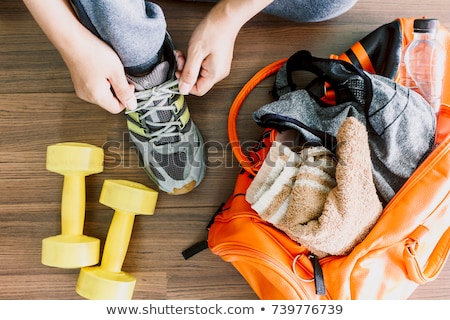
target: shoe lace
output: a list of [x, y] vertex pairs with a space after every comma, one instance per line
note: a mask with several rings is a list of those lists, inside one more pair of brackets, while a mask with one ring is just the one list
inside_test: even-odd
[[178, 79], [166, 82], [162, 84], [149, 89], [136, 92], [135, 95], [138, 101], [137, 108], [133, 110], [127, 110], [127, 114], [135, 112], [140, 113], [140, 120], [144, 120], [151, 128], [161, 128], [148, 133], [148, 137], [151, 141], [157, 139], [165, 137], [176, 137], [181, 135], [181, 132], [177, 129], [183, 124], [178, 120], [173, 120], [173, 115], [170, 121], [160, 122], [156, 122], [149, 119], [154, 119], [151, 115], [155, 114], [158, 119], [157, 112], [164, 111], [176, 112], [176, 105], [167, 103], [171, 97], [176, 94], [180, 94], [178, 88]]

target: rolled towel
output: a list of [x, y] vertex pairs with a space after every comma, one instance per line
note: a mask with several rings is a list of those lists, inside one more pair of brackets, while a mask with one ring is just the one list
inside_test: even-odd
[[[290, 195], [283, 194], [283, 210], [272, 210], [270, 205], [273, 194], [265, 192], [253, 203], [249, 201], [256, 212], [265, 220], [271, 223], [297, 242], [306, 246], [309, 250], [320, 258], [330, 255], [346, 255], [360, 242], [364, 239], [378, 219], [383, 209], [373, 181], [370, 153], [366, 128], [355, 118], [349, 117], [343, 123], [338, 132], [337, 161], [334, 180], [334, 161], [328, 150], [309, 149], [302, 149], [303, 153], [307, 152], [310, 156], [298, 155], [300, 161], [294, 180], [285, 188], [290, 190]], [[264, 210], [260, 210], [260, 201], [265, 203]], [[277, 178], [272, 179], [272, 185], [277, 182]], [[279, 183], [284, 183], [285, 179]]]

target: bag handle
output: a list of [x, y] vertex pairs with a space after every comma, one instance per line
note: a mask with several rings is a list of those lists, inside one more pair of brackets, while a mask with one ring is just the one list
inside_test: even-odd
[[[302, 50], [288, 58], [284, 58], [274, 62], [261, 69], [244, 85], [237, 95], [230, 108], [228, 119], [228, 135], [233, 154], [242, 167], [248, 172], [253, 175], [256, 173], [252, 166], [252, 163], [248, 157], [242, 149], [237, 130], [237, 119], [241, 108], [244, 102], [252, 90], [265, 79], [276, 73], [286, 64], [289, 86], [296, 87], [292, 80], [292, 72], [296, 70], [302, 70], [309, 71], [326, 80], [338, 87], [337, 83], [340, 81], [335, 78], [330, 77], [322, 70], [325, 60], [329, 65], [330, 61], [334, 65], [345, 65], [345, 68], [348, 69], [362, 77], [371, 91], [371, 83], [369, 78], [360, 70], [351, 64], [344, 61], [331, 59], [324, 59], [313, 57], [309, 51]], [[274, 92], [277, 92], [276, 83], [274, 85]]]
[[[245, 100], [253, 89], [264, 80], [270, 76], [276, 73], [286, 64], [288, 80], [291, 86], [296, 87], [292, 80], [292, 71], [301, 70], [309, 71], [315, 74], [320, 78], [325, 80], [335, 86], [335, 92], [342, 92], [337, 84], [349, 76], [343, 71], [343, 77], [335, 76], [331, 69], [336, 68], [340, 69], [344, 68], [362, 77], [371, 96], [371, 81], [363, 72], [351, 64], [341, 60], [316, 58], [311, 56], [310, 51], [302, 50], [295, 53], [292, 57], [281, 59], [270, 64], [258, 71], [242, 88], [237, 95], [230, 108], [228, 119], [228, 135], [233, 154], [243, 168], [252, 175], [257, 174], [252, 166], [252, 162], [242, 149], [237, 130], [237, 120], [239, 112]], [[366, 98], [366, 104], [370, 104], [370, 100]], [[329, 76], [330, 73], [334, 76]], [[274, 91], [276, 89], [274, 84]], [[310, 131], [312, 129], [306, 128]]]
[[436, 278], [442, 269], [450, 251], [450, 228], [448, 228], [436, 245], [426, 263], [423, 269], [416, 258], [416, 251], [419, 241], [412, 239], [408, 239], [404, 250], [404, 258], [408, 276], [413, 281], [419, 284], [423, 284]]
[[251, 162], [243, 150], [237, 132], [237, 119], [241, 108], [245, 100], [254, 88], [265, 79], [277, 72], [287, 60], [286, 58], [273, 62], [257, 72], [242, 88], [237, 95], [230, 108], [228, 119], [228, 135], [233, 154], [243, 168], [252, 175], [256, 174], [251, 166]]

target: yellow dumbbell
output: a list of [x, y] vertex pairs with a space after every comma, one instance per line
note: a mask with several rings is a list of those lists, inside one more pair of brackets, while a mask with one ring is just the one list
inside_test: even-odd
[[61, 206], [61, 234], [59, 235], [43, 239], [41, 261], [45, 265], [63, 268], [78, 268], [97, 264], [99, 260], [100, 243], [99, 239], [83, 235], [86, 199], [85, 182], [85, 177], [92, 174], [98, 173], [103, 171], [103, 162], [104, 156], [103, 149], [89, 144], [81, 143], [64, 142], [58, 144], [52, 145], [47, 148], [47, 160], [46, 164], [47, 170], [64, 175]]
[[131, 299], [134, 291], [136, 280], [134, 276], [121, 270], [128, 248], [134, 223], [135, 215], [152, 215], [155, 209], [158, 193], [144, 185], [134, 182], [123, 180], [105, 180], [100, 197], [100, 203], [112, 208], [115, 212], [109, 229], [105, 243], [102, 260], [100, 266], [87, 267], [81, 268], [76, 288], [76, 292], [83, 297], [93, 300], [108, 300]]

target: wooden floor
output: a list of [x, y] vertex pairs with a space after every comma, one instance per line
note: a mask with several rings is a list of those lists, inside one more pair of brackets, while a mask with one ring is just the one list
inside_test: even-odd
[[[133, 149], [128, 140], [124, 115], [113, 115], [80, 100], [75, 95], [68, 72], [60, 56], [35, 23], [20, 0], [1, 0], [0, 5], [0, 289], [0, 299], [81, 299], [74, 290], [79, 270], [53, 268], [42, 265], [40, 261], [42, 239], [60, 233], [60, 202], [63, 177], [57, 174], [46, 171], [46, 146], [65, 141], [85, 142], [103, 147], [105, 151], [105, 168], [103, 173], [86, 178], [87, 202], [84, 234], [100, 238], [103, 245], [113, 212], [97, 202], [104, 179], [127, 179], [154, 187], [139, 167]], [[203, 97], [188, 96], [192, 117], [202, 132], [208, 147], [208, 170], [203, 183], [190, 194], [175, 197], [160, 193], [155, 216], [137, 216], [123, 269], [138, 278], [134, 299], [258, 299], [249, 286], [232, 266], [206, 250], [186, 262], [180, 251], [206, 237], [205, 226], [220, 203], [227, 199], [232, 191], [238, 167], [227, 147], [227, 113], [236, 93], [255, 72], [271, 62], [288, 56], [301, 49], [310, 50], [314, 55], [326, 57], [331, 53], [341, 53], [357, 40], [377, 27], [398, 17], [421, 16], [436, 17], [450, 30], [450, 13], [447, 0], [424, 1], [420, 0], [360, 0], [350, 12], [331, 21], [314, 24], [298, 24], [261, 14], [250, 21], [242, 30], [237, 40], [231, 75]], [[195, 3], [163, 0], [158, 2], [165, 11], [169, 30], [178, 48], [185, 51], [191, 31], [212, 5], [205, 3]], [[271, 81], [260, 86], [242, 114], [239, 126], [242, 140], [257, 139], [261, 131], [250, 120], [250, 113], [268, 99]], [[450, 299], [450, 264], [447, 264], [437, 280], [418, 288], [411, 299]]]

